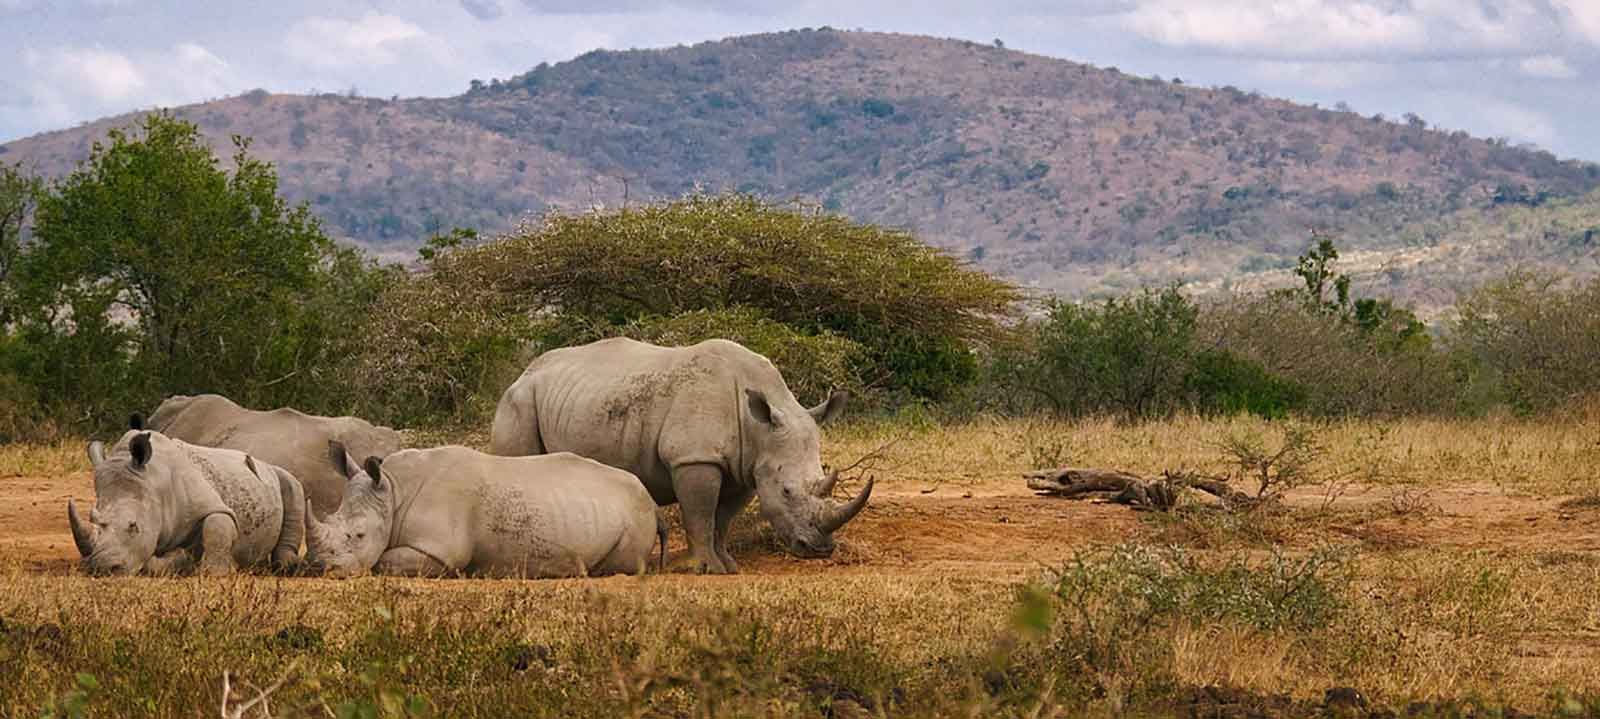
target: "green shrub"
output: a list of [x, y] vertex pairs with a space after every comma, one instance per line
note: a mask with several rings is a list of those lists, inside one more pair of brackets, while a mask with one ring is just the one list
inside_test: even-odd
[[1083, 693], [1123, 691], [1126, 699], [1169, 685], [1175, 679], [1168, 674], [1173, 648], [1169, 634], [1160, 630], [1183, 624], [1200, 625], [1231, 622], [1266, 632], [1322, 630], [1334, 624], [1345, 607], [1344, 593], [1351, 577], [1351, 564], [1344, 554], [1327, 548], [1296, 559], [1274, 551], [1266, 560], [1253, 560], [1241, 552], [1215, 563], [1178, 549], [1157, 549], [1139, 545], [1120, 546], [1081, 552], [1042, 581], [1021, 590], [1014, 621], [1023, 634], [1044, 640], [1048, 667], [1068, 685], [1079, 685]]
[[1157, 291], [1147, 290], [1129, 297], [1108, 299], [1099, 304], [1049, 303], [1045, 317], [1028, 327], [1030, 343], [1019, 353], [1002, 358], [1014, 386], [1042, 398], [1048, 408], [1058, 414], [1113, 412], [1132, 417], [1147, 417], [1175, 411], [1184, 403], [1184, 382], [1192, 368], [1195, 350], [1193, 340], [1198, 310], [1176, 286]]
[[72, 174], [40, 194], [31, 241], [19, 250], [6, 238], [5, 265], [6, 336], [0, 343], [0, 372], [31, 388], [36, 418], [71, 422], [74, 431], [92, 431], [121, 422], [131, 408], [150, 406], [169, 393], [221, 392], [249, 405], [296, 404], [314, 411], [346, 397], [329, 379], [363, 312], [387, 277], [353, 249], [336, 247], [304, 205], [292, 207], [279, 196], [274, 168], [248, 154], [248, 141], [238, 139], [231, 172], [223, 169], [194, 124], [152, 113], [129, 129], [115, 129]]
[[815, 335], [802, 334], [788, 325], [769, 319], [759, 310], [747, 306], [715, 310], [695, 310], [668, 317], [649, 317], [638, 319], [619, 329], [621, 335], [666, 346], [683, 346], [714, 338], [729, 339], [767, 357], [779, 368], [791, 390], [805, 403], [824, 400], [832, 389], [842, 389], [858, 395], [862, 390], [857, 368], [864, 359], [859, 343], [826, 331]]
[[906, 232], [850, 222], [847, 218], [806, 209], [781, 207], [744, 195], [692, 196], [679, 201], [583, 215], [549, 215], [542, 224], [496, 241], [441, 252], [432, 264], [433, 282], [511, 313], [557, 315], [593, 325], [622, 326], [649, 318], [667, 318], [691, 312], [750, 308], [806, 337], [837, 336], [859, 344], [864, 359], [853, 384], [899, 390], [921, 397], [937, 397], [971, 378], [976, 369], [969, 350], [1006, 335], [1001, 321], [1023, 295], [1015, 286], [968, 267], [951, 255], [923, 244]]
[[1452, 325], [1451, 343], [1461, 358], [1468, 382], [1487, 384], [1486, 392], [1493, 400], [1502, 401], [1523, 412], [1546, 411], [1576, 402], [1600, 391], [1600, 361], [1595, 350], [1600, 347], [1600, 280], [1591, 280], [1587, 284], [1565, 287], [1555, 277], [1515, 272], [1468, 295], [1458, 307], [1458, 317]]
[[1258, 363], [1241, 358], [1224, 349], [1206, 349], [1195, 354], [1191, 371], [1185, 382], [1185, 389], [1199, 410], [1209, 413], [1230, 414], [1247, 413], [1270, 419], [1282, 418], [1304, 402], [1305, 392], [1293, 383], [1270, 373]]

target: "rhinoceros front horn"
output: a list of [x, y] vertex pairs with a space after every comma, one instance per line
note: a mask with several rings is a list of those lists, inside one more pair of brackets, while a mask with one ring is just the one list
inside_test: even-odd
[[836, 506], [827, 511], [819, 523], [819, 529], [827, 533], [832, 533], [853, 519], [866, 505], [876, 480], [870, 478], [859, 494], [847, 504]]
[[93, 552], [93, 535], [89, 527], [84, 524], [76, 511], [74, 501], [69, 498], [68, 509], [68, 515], [70, 526], [75, 544], [82, 557], [89, 557]]

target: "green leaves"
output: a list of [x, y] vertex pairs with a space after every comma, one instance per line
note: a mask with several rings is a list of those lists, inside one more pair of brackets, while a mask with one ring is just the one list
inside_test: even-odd
[[77, 415], [104, 420], [173, 392], [224, 391], [243, 402], [271, 404], [312, 394], [319, 362], [325, 361], [339, 313], [329, 311], [340, 300], [360, 301], [370, 267], [334, 246], [305, 206], [291, 207], [280, 196], [273, 166], [248, 154], [249, 140], [235, 136], [231, 173], [222, 166], [195, 125], [157, 112], [128, 128], [111, 130], [83, 164], [40, 197], [33, 242], [16, 264], [17, 333], [38, 358], [20, 370], [58, 402], [83, 405]]

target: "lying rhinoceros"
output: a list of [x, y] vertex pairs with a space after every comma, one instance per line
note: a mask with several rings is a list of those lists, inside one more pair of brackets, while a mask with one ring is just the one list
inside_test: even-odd
[[548, 352], [534, 360], [518, 380], [502, 394], [493, 423], [491, 452], [509, 456], [569, 451], [636, 474], [659, 505], [680, 504], [690, 550], [702, 572], [734, 573], [738, 567], [725, 547], [732, 519], [758, 494], [761, 512], [792, 553], [806, 557], [829, 556], [835, 547], [830, 535], [862, 511], [871, 493], [870, 480], [850, 503], [836, 504], [829, 500], [835, 477], [823, 475], [818, 424], [840, 413], [846, 397], [841, 391], [814, 409], [800, 406], [772, 362], [734, 342], [713, 339], [689, 347], [665, 348], [620, 337]]
[[229, 574], [237, 568], [267, 564], [284, 569], [296, 562], [303, 533], [304, 496], [299, 482], [287, 471], [238, 451], [197, 446], [154, 432], [127, 432], [107, 454], [101, 441], [89, 444], [88, 452], [94, 469], [95, 505], [85, 522], [69, 499], [68, 520], [85, 569], [93, 574], [176, 573], [196, 569], [205, 574]]
[[345, 479], [330, 468], [326, 461], [327, 441], [339, 440], [358, 456], [385, 456], [400, 448], [402, 442], [398, 431], [353, 417], [326, 417], [310, 415], [288, 408], [265, 411], [247, 409], [220, 395], [207, 394], [194, 396], [177, 395], [164, 400], [147, 421], [134, 414], [132, 428], [157, 430], [173, 438], [199, 445], [239, 450], [285, 468], [301, 482], [316, 512], [327, 515], [340, 505]]
[[498, 457], [460, 446], [402, 450], [382, 460], [370, 456], [362, 466], [336, 441], [328, 449], [333, 466], [348, 479], [344, 502], [325, 522], [308, 515], [307, 563], [334, 576], [353, 576], [372, 570], [381, 574], [437, 576], [461, 573], [519, 577], [591, 576], [643, 572], [662, 529], [656, 507], [633, 475], [568, 453], [529, 457]]

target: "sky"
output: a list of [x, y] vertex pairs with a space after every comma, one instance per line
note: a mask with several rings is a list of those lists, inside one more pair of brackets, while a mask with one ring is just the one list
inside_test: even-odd
[[1341, 102], [1364, 114], [1417, 114], [1434, 126], [1546, 148], [1559, 156], [1600, 160], [1600, 0], [924, 0], [913, 4], [847, 0], [288, 0], [0, 0], [0, 142], [129, 111], [197, 102], [262, 88], [275, 92], [348, 92], [377, 97], [447, 96], [463, 92], [473, 79], [509, 78], [540, 63], [564, 61], [589, 50], [665, 47], [752, 33], [818, 26], [951, 37], [987, 43], [999, 39], [1009, 48], [1202, 85], [1227, 85], [1330, 108]]

